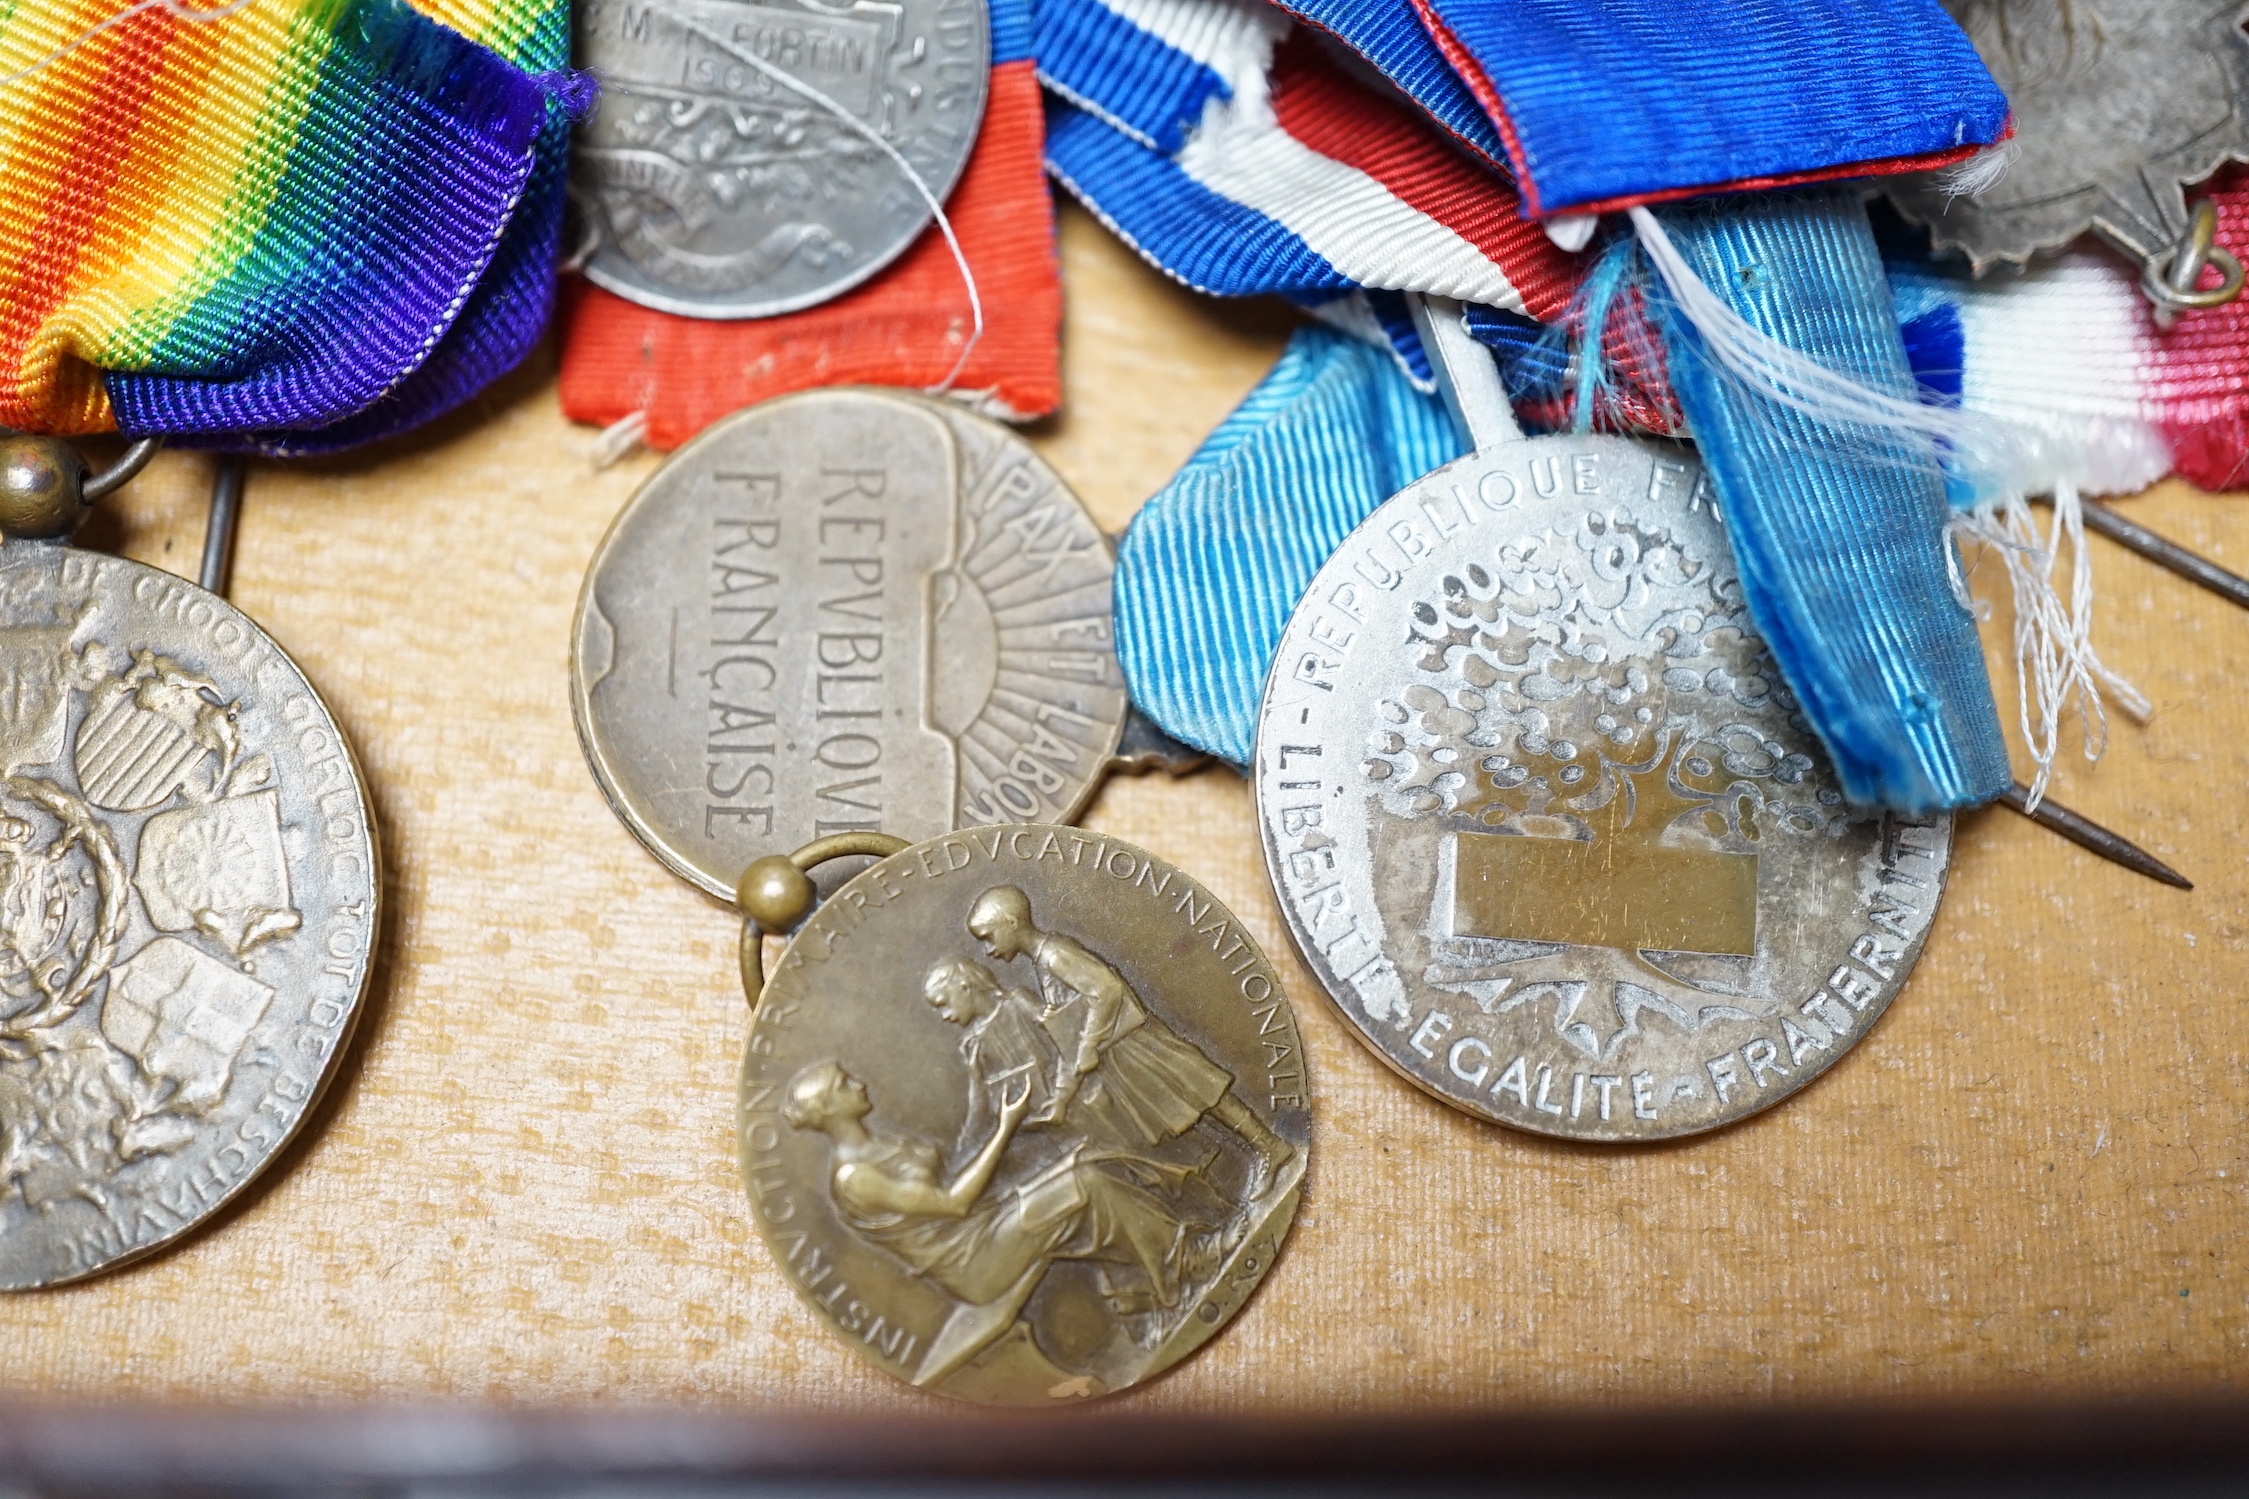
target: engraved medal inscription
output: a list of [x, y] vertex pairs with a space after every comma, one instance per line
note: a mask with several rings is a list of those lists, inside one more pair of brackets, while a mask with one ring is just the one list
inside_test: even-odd
[[824, 301], [881, 270], [931, 222], [928, 205], [876, 139], [895, 149], [941, 201], [963, 170], [982, 118], [990, 63], [987, 13], [981, 0], [850, 0], [838, 5], [730, 0], [596, 0], [577, 8], [577, 61], [602, 80], [602, 102], [581, 129], [573, 164], [575, 194], [598, 247], [585, 268], [590, 280], [642, 304], [698, 317], [763, 317]]
[[171, 576], [119, 558], [17, 542], [0, 551], [0, 1061], [0, 1287], [20, 1289], [74, 1280], [157, 1248], [193, 1227], [254, 1176], [296, 1128], [327, 1079], [359, 1009], [377, 920], [375, 852], [360, 775], [324, 704], [275, 644], [228, 604]]
[[914, 839], [975, 823], [1069, 819], [1114, 753], [1127, 705], [1110, 629], [1111, 549], [1077, 499], [1019, 439], [981, 418], [898, 393], [840, 390], [783, 398], [726, 420], [675, 456], [628, 504], [590, 566], [574, 636], [574, 700], [581, 739], [598, 781], [621, 817], [671, 869], [722, 896], [754, 857], [839, 832], [880, 831]]
[[1826, 759], [1751, 625], [1721, 528], [1693, 463], [1664, 449], [1598, 437], [1514, 443], [1446, 467], [1384, 503], [1324, 566], [1287, 628], [1261, 714], [1255, 779], [1268, 864], [1301, 951], [1371, 1048], [1419, 1085], [1480, 1116], [1545, 1133], [1604, 1140], [1653, 1138], [1705, 1130], [1769, 1105], [1809, 1080], [1857, 1040], [1895, 993], [1929, 929], [1949, 853], [1950, 819], [1869, 818], [1845, 808]]

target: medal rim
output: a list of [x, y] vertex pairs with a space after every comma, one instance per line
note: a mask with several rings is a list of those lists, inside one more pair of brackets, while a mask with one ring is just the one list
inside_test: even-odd
[[1603, 433], [1528, 437], [1459, 458], [1417, 479], [1386, 498], [1364, 517], [1315, 571], [1276, 641], [1260, 700], [1249, 780], [1263, 866], [1293, 951], [1312, 978], [1316, 989], [1343, 1021], [1353, 1038], [1391, 1071], [1434, 1100], [1478, 1122], [1525, 1135], [1604, 1150], [1652, 1147], [1732, 1128], [1784, 1102], [1827, 1075], [1868, 1040], [1911, 979], [1936, 923], [1949, 882], [1955, 849], [1956, 815], [1948, 809], [1930, 815], [1942, 825], [1946, 858], [1934, 881], [1928, 924], [1902, 951], [1899, 978], [1888, 984], [1878, 1004], [1871, 1002], [1847, 1047], [1827, 1064], [1778, 1088], [1761, 1090], [1756, 1106], [1703, 1123], [1643, 1134], [1609, 1137], [1553, 1129], [1464, 1103], [1415, 1073], [1378, 1043], [1343, 995], [1336, 993], [1300, 930], [1295, 905], [1286, 898], [1280, 855], [1263, 801], [1268, 767], [1261, 751], [1287, 645], [1294, 636], [1299, 615], [1318, 594], [1332, 564], [1398, 502], [1497, 453], [1510, 453], [1523, 446], [1562, 441], [1581, 452], [1585, 445], [1619, 446], [1640, 452], [1673, 445]]
[[0, 1283], [0, 1295], [19, 1295], [76, 1285], [138, 1264], [175, 1249], [236, 1209], [244, 1196], [298, 1144], [313, 1116], [320, 1111], [357, 1037], [373, 984], [377, 953], [386, 938], [385, 861], [371, 788], [357, 749], [322, 692], [299, 663], [262, 625], [225, 597], [205, 589], [194, 580], [132, 558], [61, 543], [25, 542], [0, 543], [0, 577], [22, 565], [37, 565], [51, 554], [59, 565], [64, 552], [76, 550], [185, 588], [227, 611], [286, 664], [318, 708], [350, 768], [367, 850], [370, 939], [360, 957], [347, 1013], [328, 1056], [296, 1115], [251, 1170], [198, 1214], [174, 1230], [93, 1267], [53, 1279], [18, 1285]]
[[[1908, 223], [1928, 231], [1933, 253], [1958, 255], [1968, 260], [1971, 277], [1979, 281], [2001, 264], [2025, 271], [2036, 261], [2068, 251], [2088, 234], [2098, 234], [2106, 246], [2123, 254], [2122, 243], [2133, 236], [2131, 225], [2114, 210], [2119, 200], [2099, 178], [2087, 178], [2070, 189], [2015, 206], [2013, 215], [2029, 215], [2042, 205], [2093, 193], [2095, 206], [2085, 213], [2082, 225], [2065, 234], [1999, 230], [1972, 195], [1967, 200], [1976, 211], [1963, 221], [1951, 218], [1950, 210], [1959, 195], [1944, 194], [1939, 173], [1923, 172], [1890, 179], [1881, 186], [1884, 198]], [[2231, 163], [2249, 163], [2249, 83], [2249, 51], [2238, 27], [2227, 26], [2235, 45], [2219, 62], [2238, 87], [2231, 123], [2237, 128], [2231, 140], [2222, 129], [2212, 132], [2213, 142], [2184, 160], [2203, 164], [2196, 168], [2172, 167], [2155, 169], [2151, 181], [2184, 195]], [[2202, 142], [2198, 137], [2171, 147], [2164, 155], [2180, 156]], [[2212, 21], [2241, 6], [2214, 5], [2207, 19]], [[2137, 173], [2148, 180], [2151, 162], [2142, 157]], [[1941, 198], [1944, 206], [1930, 213], [1930, 199]], [[1993, 209], [1994, 218], [2007, 211]], [[2240, 18], [2249, 23], [2249, 10]]]

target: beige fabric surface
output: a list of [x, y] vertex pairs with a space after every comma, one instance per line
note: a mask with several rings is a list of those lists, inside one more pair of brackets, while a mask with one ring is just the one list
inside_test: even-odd
[[[2121, 725], [2097, 768], [2072, 758], [2056, 788], [2063, 801], [2138, 838], [2200, 882], [2185, 895], [2110, 868], [2004, 811], [1965, 817], [1951, 890], [1918, 973], [1872, 1037], [1794, 1102], [1718, 1136], [1648, 1150], [1576, 1149], [1469, 1122], [1402, 1084], [1361, 1048], [1295, 962], [1261, 872], [1245, 787], [1230, 773], [1112, 782], [1087, 819], [1190, 869], [1245, 917], [1282, 969], [1308, 1044], [1320, 1125], [1305, 1209], [1275, 1275], [1223, 1338], [1122, 1405], [1204, 1411], [2202, 1390], [2237, 1386], [2249, 1368], [2243, 1133], [2249, 1102], [2249, 703], [2239, 689], [2249, 616], [2099, 542], [2102, 648], [2158, 705], [2151, 726]], [[581, 762], [567, 703], [566, 632], [586, 557], [653, 457], [591, 471], [588, 433], [560, 420], [548, 360], [428, 434], [352, 460], [253, 469], [233, 596], [295, 653], [358, 743], [382, 817], [390, 874], [388, 938], [359, 1039], [314, 1126], [245, 1204], [171, 1254], [79, 1287], [0, 1300], [0, 1393], [238, 1399], [383, 1397], [630, 1398], [862, 1411], [930, 1407], [826, 1335], [764, 1258], [733, 1171], [730, 1109], [745, 1012], [733, 975], [734, 917], [665, 874], [609, 814]], [[1190, 297], [1074, 213], [1066, 217], [1069, 412], [1035, 440], [1114, 529], [1263, 373], [1286, 334], [1283, 314]], [[209, 462], [167, 454], [94, 539], [192, 574]], [[2135, 518], [2249, 571], [2249, 507], [2172, 485], [2128, 504]]]

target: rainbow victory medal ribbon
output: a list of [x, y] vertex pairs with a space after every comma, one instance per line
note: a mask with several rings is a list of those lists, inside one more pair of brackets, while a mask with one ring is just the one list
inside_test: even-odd
[[212, 446], [281, 449], [333, 447], [394, 431], [455, 404], [520, 357], [544, 320], [552, 268], [567, 113], [577, 97], [557, 69], [567, 49], [565, 10], [550, 1], [445, 5], [438, 20], [394, 0], [247, 0], [223, 8], [65, 0], [5, 11], [0, 37], [0, 424], [72, 435], [114, 427]]
[[595, 95], [590, 80], [569, 73], [569, 8], [566, 0], [415, 0], [425, 13], [497, 54], [541, 86], [546, 99], [523, 190], [481, 277], [424, 361], [377, 401], [353, 416], [310, 433], [263, 433], [251, 443], [274, 454], [333, 451], [404, 431], [452, 409], [521, 362], [537, 342], [552, 313], [566, 202], [568, 156], [573, 121], [590, 109]]

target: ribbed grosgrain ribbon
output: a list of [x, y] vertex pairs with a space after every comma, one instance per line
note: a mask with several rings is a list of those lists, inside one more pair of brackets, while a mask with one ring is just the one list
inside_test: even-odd
[[568, 113], [584, 96], [565, 73], [567, 15], [559, 0], [431, 0], [446, 25], [395, 0], [255, 0], [200, 19], [191, 6], [145, 9], [112, 26], [119, 0], [61, 0], [14, 11], [0, 32], [0, 84], [0, 424], [69, 434], [120, 427], [220, 446], [316, 450], [387, 434], [455, 405], [526, 352], [544, 321], [551, 281]]
[[[2068, 481], [2087, 494], [2135, 492], [2172, 471], [2213, 492], [2239, 488], [2249, 476], [2249, 300], [2194, 312], [2158, 329], [2136, 267], [2103, 248], [2088, 247], [2039, 261], [2023, 272], [1972, 278], [1960, 267], [1930, 262], [1918, 234], [1895, 233], [1885, 243], [1889, 275], [1914, 371], [1934, 394], [2040, 434], [2052, 471], [2021, 475], [2021, 489], [2036, 494]], [[2196, 194], [2219, 206], [2219, 242], [2239, 256], [2249, 256], [2249, 169], [2232, 166]]]
[[1356, 53], [1478, 157], [1503, 172], [1511, 168], [1504, 140], [1424, 25], [1412, 0], [1278, 0], [1282, 8], [1308, 25], [1329, 34]]
[[1114, 597], [1118, 654], [1135, 703], [1173, 737], [1238, 765], [1248, 762], [1267, 668], [1292, 610], [1322, 563], [1362, 519], [1398, 489], [1464, 452], [1461, 439], [1438, 398], [1418, 391], [1385, 351], [1323, 327], [1299, 330], [1271, 373], [1207, 440], [1175, 478], [1140, 510], [1119, 544]]
[[1432, 37], [1499, 132], [1532, 215], [1600, 211], [1712, 192], [1920, 170], [1956, 162], [2004, 136], [2010, 120], [2006, 100], [1966, 37], [1936, 0], [1843, 3], [1839, 0], [1413, 0]]
[[[1672, 382], [1718, 497], [1751, 614], [1836, 765], [1846, 795], [1854, 801], [1911, 810], [1970, 805], [1998, 796], [2013, 780], [1973, 619], [1953, 594], [1947, 557], [1949, 508], [1939, 454], [1889, 429], [1825, 423], [1721, 370], [1675, 302], [1658, 296], [1657, 317], [1668, 341]], [[1662, 209], [1661, 223], [1697, 278], [1755, 330], [1880, 394], [1911, 401], [1917, 393], [1865, 208], [1854, 192], [1826, 191], [1728, 198]]]
[[[1278, 292], [1339, 294], [1363, 287], [1434, 292], [1551, 319], [1567, 306], [1579, 264], [1527, 221], [1505, 177], [1478, 163], [1411, 103], [1352, 76], [1316, 35], [1256, 0], [1134, 0], [1130, 25], [1103, 0], [1041, 0], [1039, 36], [1061, 50], [1040, 55], [1041, 74], [1067, 90], [1049, 109], [1048, 169], [1150, 261], [1194, 288], [1226, 296]], [[1134, 89], [1157, 77], [1173, 80], [1160, 109]]]

